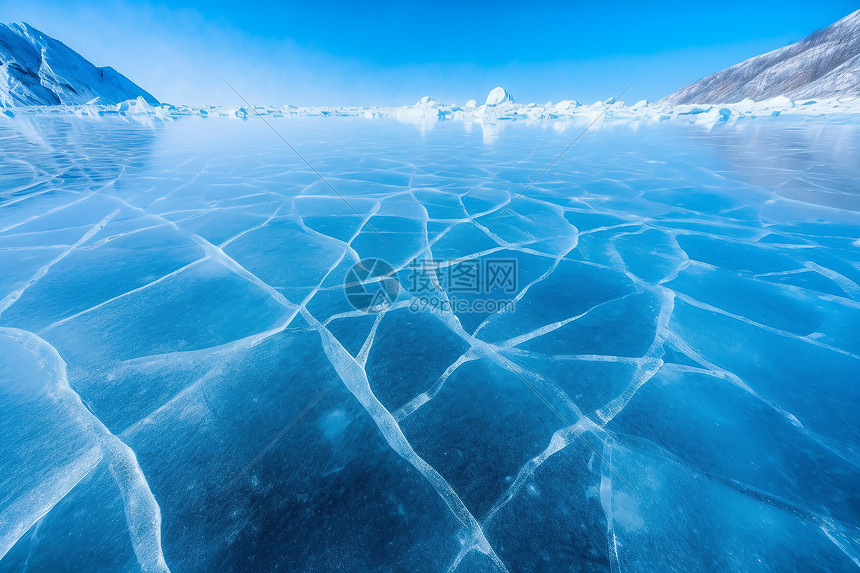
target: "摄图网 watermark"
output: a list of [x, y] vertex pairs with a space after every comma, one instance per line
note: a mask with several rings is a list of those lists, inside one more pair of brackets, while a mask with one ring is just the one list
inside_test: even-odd
[[347, 273], [344, 282], [344, 289], [348, 301], [354, 308], [367, 312], [378, 312], [401, 300], [412, 312], [436, 311], [458, 313], [490, 313], [511, 312], [515, 310], [515, 295], [519, 292], [518, 275], [518, 262], [516, 258], [477, 258], [473, 259], [438, 260], [416, 259], [399, 269], [381, 259], [364, 259], [355, 264]]

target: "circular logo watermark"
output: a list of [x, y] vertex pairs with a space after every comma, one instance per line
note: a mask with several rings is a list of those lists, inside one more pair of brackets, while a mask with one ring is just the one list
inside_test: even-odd
[[395, 269], [383, 259], [367, 258], [360, 261], [350, 268], [346, 275], [344, 282], [344, 288], [347, 300], [353, 308], [367, 312], [379, 312], [390, 305], [398, 297], [400, 286], [396, 278]]

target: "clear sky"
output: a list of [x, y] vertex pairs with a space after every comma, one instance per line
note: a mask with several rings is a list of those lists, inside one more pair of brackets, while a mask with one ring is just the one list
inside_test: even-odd
[[173, 103], [208, 104], [240, 103], [223, 81], [227, 80], [252, 103], [308, 105], [407, 105], [427, 94], [443, 102], [463, 103], [471, 97], [482, 101], [495, 85], [505, 86], [520, 103], [575, 99], [588, 103], [615, 95], [631, 81], [635, 83], [623, 100], [656, 99], [706, 75], [747, 58], [798, 41], [816, 29], [823, 28], [858, 8], [856, 1], [761, 0], [702, 2], [638, 2], [520, 0], [516, 2], [426, 0], [421, 2], [345, 2], [338, 0], [287, 2], [247, 0], [184, 1], [175, 3], [54, 0], [0, 0], [3, 21], [24, 21], [71, 46], [95, 64], [113, 66], [161, 100]]

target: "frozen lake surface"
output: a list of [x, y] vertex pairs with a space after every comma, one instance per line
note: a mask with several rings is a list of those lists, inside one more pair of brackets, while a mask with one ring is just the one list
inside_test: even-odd
[[582, 126], [501, 122], [495, 125], [443, 122], [418, 125], [344, 118], [267, 119], [318, 174], [260, 120], [196, 119], [142, 125], [118, 119], [28, 116], [0, 122], [0, 571], [291, 571], [534, 571], [857, 570], [860, 554], [860, 125], [798, 125], [776, 118], [705, 130], [694, 126], [595, 127], [558, 160]]

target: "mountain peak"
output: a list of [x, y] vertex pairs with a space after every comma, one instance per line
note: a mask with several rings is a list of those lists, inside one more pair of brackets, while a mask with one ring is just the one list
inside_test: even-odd
[[860, 96], [860, 9], [822, 30], [814, 32], [800, 42], [749, 59], [685, 87], [660, 101], [666, 104], [698, 104], [735, 103], [747, 98], [757, 101], [783, 96], [793, 99], [810, 99]]
[[69, 47], [26, 23], [0, 24], [0, 106], [7, 107], [34, 105], [76, 105], [89, 103], [112, 104], [140, 97], [152, 105], [158, 105], [158, 100], [111, 67], [97, 67]]

